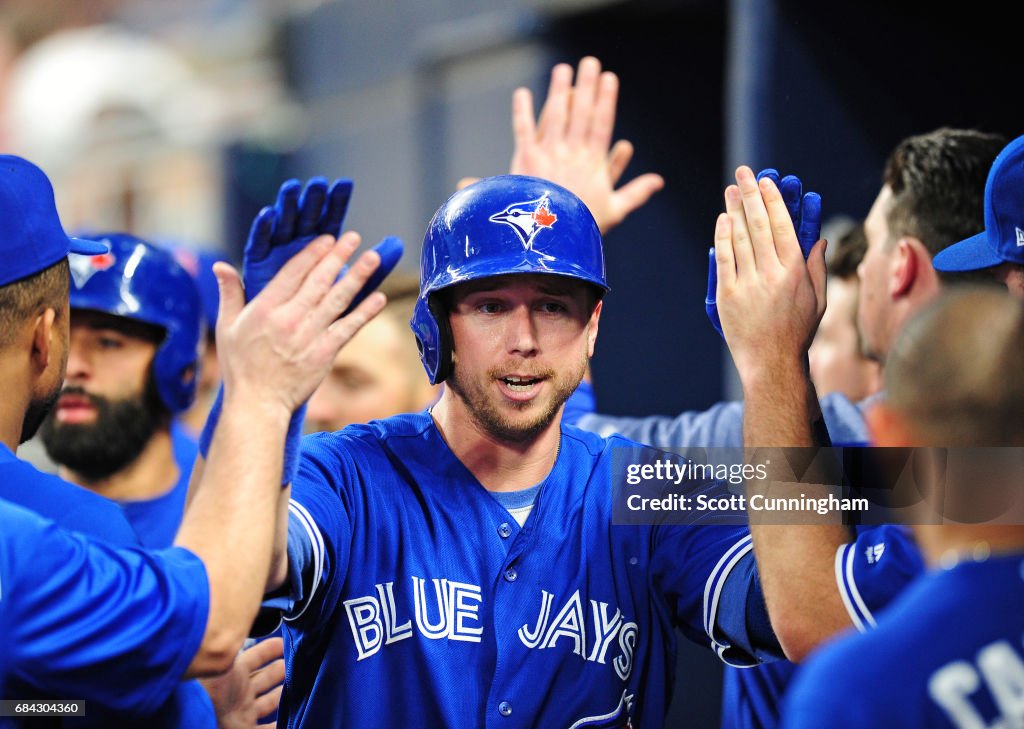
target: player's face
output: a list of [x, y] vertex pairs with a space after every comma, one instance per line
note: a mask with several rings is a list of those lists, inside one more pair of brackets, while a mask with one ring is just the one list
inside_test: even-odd
[[853, 402], [857, 402], [876, 391], [880, 383], [878, 363], [863, 357], [856, 323], [858, 294], [858, 284], [856, 278], [849, 279], [829, 278], [827, 290], [827, 307], [809, 351], [810, 374], [819, 396], [834, 392], [840, 392]]
[[596, 339], [601, 306], [583, 283], [565, 277], [531, 274], [494, 277], [460, 285], [452, 296], [450, 320], [454, 344], [453, 372], [446, 382], [484, 431], [498, 440], [521, 443], [538, 436], [554, 419], [583, 376]]
[[337, 430], [353, 423], [363, 423], [401, 413], [419, 410], [426, 406], [429, 398], [429, 384], [419, 362], [410, 332], [386, 312], [369, 322], [338, 354], [328, 375], [310, 398], [307, 413], [307, 427], [312, 432]]
[[858, 327], [865, 356], [883, 362], [889, 346], [888, 322], [890, 277], [892, 262], [892, 251], [889, 245], [890, 232], [887, 220], [887, 213], [892, 203], [892, 193], [890, 187], [884, 186], [864, 222], [867, 249], [858, 270], [860, 285], [858, 313]]
[[164, 415], [151, 382], [150, 367], [157, 345], [154, 340], [159, 336], [155, 330], [139, 323], [102, 313], [83, 310], [72, 311], [66, 378], [55, 408], [43, 424], [42, 438], [53, 460], [91, 478], [100, 478], [114, 473], [135, 458], [155, 431]]

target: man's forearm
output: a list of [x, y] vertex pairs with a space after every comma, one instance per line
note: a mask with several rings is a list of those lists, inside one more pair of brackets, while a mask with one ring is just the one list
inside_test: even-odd
[[210, 588], [210, 612], [202, 646], [190, 668], [190, 674], [196, 675], [226, 670], [245, 639], [267, 584], [275, 542], [278, 537], [277, 521], [282, 492], [280, 485], [283, 446], [288, 414], [229, 400], [225, 404], [210, 453], [178, 534], [176, 544], [196, 553], [206, 565]]
[[[798, 662], [825, 639], [850, 625], [834, 581], [834, 560], [837, 549], [852, 538], [848, 528], [837, 522], [836, 514], [804, 524], [761, 524], [755, 515], [750, 522], [760, 579], [773, 627], [788, 658]], [[744, 441], [747, 448], [808, 448], [812, 446], [812, 419], [818, 417], [819, 410], [803, 364], [796, 361], [779, 364], [764, 372], [760, 381], [753, 378], [745, 385]], [[770, 459], [774, 465], [769, 467], [772, 496], [800, 496], [822, 488], [816, 484], [799, 482], [789, 470], [788, 461], [784, 453], [780, 452]]]

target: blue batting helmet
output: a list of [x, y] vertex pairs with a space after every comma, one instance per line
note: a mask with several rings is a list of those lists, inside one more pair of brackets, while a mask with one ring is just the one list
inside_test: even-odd
[[161, 400], [173, 415], [190, 407], [195, 395], [202, 313], [198, 288], [189, 273], [177, 263], [171, 253], [137, 237], [120, 232], [83, 236], [110, 244], [110, 253], [91, 256], [71, 256], [69, 260], [71, 274], [70, 303], [71, 309], [90, 309], [154, 325], [164, 330], [165, 335], [156, 352], [153, 363], [154, 378]]
[[452, 347], [447, 315], [435, 294], [442, 289], [470, 280], [509, 274], [550, 274], [570, 277], [596, 286], [602, 294], [608, 290], [600, 232], [592, 215], [582, 201], [567, 189], [548, 181], [526, 176], [506, 175], [484, 179], [457, 192], [434, 215], [427, 229], [421, 252], [420, 291], [410, 324], [416, 337], [422, 362], [432, 384], [442, 382], [450, 372]]

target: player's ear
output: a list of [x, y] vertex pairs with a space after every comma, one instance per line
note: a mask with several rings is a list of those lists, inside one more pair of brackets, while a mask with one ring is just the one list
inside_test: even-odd
[[49, 366], [51, 357], [55, 354], [57, 345], [56, 338], [61, 335], [56, 325], [56, 317], [57, 313], [55, 309], [48, 307], [35, 316], [32, 321], [31, 343], [32, 341], [31, 358], [33, 367], [37, 373], [42, 373]]
[[904, 447], [913, 446], [916, 440], [905, 418], [897, 411], [889, 407], [883, 402], [872, 406], [866, 411], [865, 416], [869, 429], [872, 444], [883, 447]]
[[892, 274], [890, 280], [890, 294], [893, 299], [901, 298], [907, 295], [913, 287], [921, 271], [922, 262], [921, 255], [928, 255], [921, 241], [911, 236], [904, 236], [897, 241], [893, 257]]

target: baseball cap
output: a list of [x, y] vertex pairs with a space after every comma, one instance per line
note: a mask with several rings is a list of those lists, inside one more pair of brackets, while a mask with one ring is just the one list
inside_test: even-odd
[[949, 246], [934, 257], [933, 264], [937, 270], [945, 272], [971, 271], [996, 266], [1006, 262], [1024, 265], [1024, 135], [1014, 140], [1003, 149], [994, 161], [986, 182], [984, 201], [985, 231]]
[[4, 261], [0, 265], [0, 286], [4, 286], [37, 273], [53, 265], [70, 253], [93, 255], [105, 253], [110, 249], [105, 243], [69, 237], [63, 230], [57, 212], [52, 185], [41, 169], [21, 157], [0, 154], [0, 255]]

